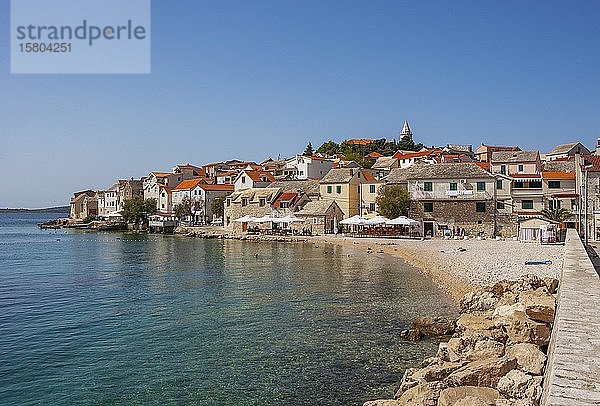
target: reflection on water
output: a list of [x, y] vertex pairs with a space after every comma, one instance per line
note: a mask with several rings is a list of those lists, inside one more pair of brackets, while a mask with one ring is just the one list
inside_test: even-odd
[[402, 371], [435, 351], [436, 342], [410, 343], [398, 340], [398, 334], [414, 317], [424, 314], [453, 314], [456, 308], [426, 277], [399, 261], [342, 247], [320, 244], [255, 243], [226, 240], [205, 240], [153, 235], [40, 232], [33, 225], [38, 219], [17, 220], [0, 216], [0, 399], [8, 404], [113, 403], [162, 404], [169, 402], [197, 404], [251, 404], [320, 405], [359, 404], [370, 398], [391, 396]]

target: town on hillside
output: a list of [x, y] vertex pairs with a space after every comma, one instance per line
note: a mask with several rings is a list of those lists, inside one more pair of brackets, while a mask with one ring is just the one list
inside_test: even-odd
[[309, 142], [304, 153], [285, 159], [267, 159], [259, 163], [236, 160], [198, 165], [177, 165], [167, 172], [155, 171], [140, 179], [119, 179], [106, 190], [88, 190], [75, 192], [70, 204], [70, 223], [76, 226], [94, 221], [107, 229], [140, 223], [151, 231], [171, 231], [179, 225], [196, 226], [223, 226], [227, 233], [278, 232], [296, 234], [323, 234], [347, 231], [353, 232], [426, 236], [515, 237], [525, 240], [541, 240], [546, 229], [577, 228], [589, 238], [600, 238], [600, 138], [592, 151], [578, 141], [560, 145], [545, 153], [535, 150], [523, 150], [517, 146], [481, 145], [474, 150], [472, 145], [451, 145], [428, 147], [415, 143], [409, 124], [405, 121], [397, 140], [350, 139], [338, 144], [329, 140], [315, 151]]

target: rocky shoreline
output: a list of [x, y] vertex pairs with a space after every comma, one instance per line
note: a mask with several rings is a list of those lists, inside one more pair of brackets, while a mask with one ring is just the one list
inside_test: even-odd
[[449, 341], [440, 343], [437, 355], [423, 361], [420, 368], [410, 368], [405, 371], [394, 398], [366, 401], [363, 406], [457, 406], [461, 405], [484, 406], [539, 406], [542, 390], [542, 383], [556, 305], [557, 279], [526, 275], [515, 281], [501, 281], [486, 289], [482, 289], [465, 295], [461, 301], [461, 315], [456, 321], [440, 320], [424, 318], [416, 321], [408, 331], [403, 332], [404, 337], [410, 339], [419, 338], [424, 335], [453, 333]]

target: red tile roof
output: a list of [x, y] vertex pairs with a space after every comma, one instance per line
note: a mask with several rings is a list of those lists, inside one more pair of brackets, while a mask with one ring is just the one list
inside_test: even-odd
[[251, 171], [249, 170], [244, 172], [245, 173], [255, 182], [273, 182], [276, 180], [274, 176], [269, 172], [263, 171]]
[[161, 172], [151, 172], [154, 176], [158, 178], [162, 178], [167, 177], [173, 175], [173, 173]]
[[371, 172], [367, 171], [363, 171], [362, 174], [366, 182], [371, 183], [375, 183], [379, 182], [374, 177]]
[[596, 172], [600, 171], [600, 156], [596, 156], [590, 155], [591, 156], [587, 156], [584, 158], [585, 164], [591, 164], [592, 166], [591, 170], [589, 171]]
[[374, 159], [379, 158], [385, 156], [375, 151], [373, 151], [365, 156], [365, 158], [372, 158]]
[[485, 170], [489, 172], [490, 172], [490, 170], [491, 166], [489, 162], [474, 162], [476, 165]]
[[433, 149], [428, 149], [424, 151], [420, 151], [407, 153], [403, 153], [399, 151], [394, 154], [393, 157], [394, 158], [402, 159], [406, 159], [422, 157], [430, 155], [439, 154], [443, 152], [441, 149], [437, 148], [431, 148]]
[[193, 178], [195, 179], [185, 180], [180, 183], [175, 187], [171, 190], [177, 191], [182, 190], [190, 190], [194, 188], [204, 181], [204, 179], [200, 178]]
[[375, 142], [375, 140], [367, 139], [351, 139], [346, 141], [346, 143], [353, 145], [357, 145], [364, 146], [369, 145]]
[[273, 207], [281, 207], [281, 204], [285, 202], [290, 204], [291, 206], [299, 197], [299, 196], [297, 192], [284, 192], [279, 195], [272, 204]]
[[200, 187], [201, 188], [205, 190], [212, 191], [234, 191], [234, 185], [228, 184], [201, 184]]

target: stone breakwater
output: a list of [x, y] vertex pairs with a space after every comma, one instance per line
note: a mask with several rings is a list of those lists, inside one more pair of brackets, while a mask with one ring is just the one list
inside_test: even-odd
[[[461, 301], [461, 315], [450, 327], [446, 321], [441, 321], [436, 328], [435, 323], [427, 322], [424, 331], [406, 332], [405, 336], [418, 336], [431, 331], [445, 333], [454, 332], [448, 342], [440, 343], [437, 355], [423, 361], [420, 367], [406, 370], [394, 398], [364, 402], [364, 406], [457, 406], [461, 405], [516, 406], [539, 406], [542, 393], [542, 382], [556, 306], [557, 279], [543, 278], [533, 275], [527, 275], [516, 281], [501, 281], [486, 289], [482, 289], [465, 295]], [[412, 327], [418, 330], [421, 323]]]

